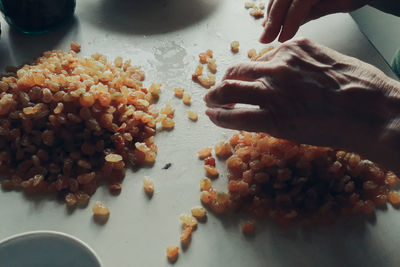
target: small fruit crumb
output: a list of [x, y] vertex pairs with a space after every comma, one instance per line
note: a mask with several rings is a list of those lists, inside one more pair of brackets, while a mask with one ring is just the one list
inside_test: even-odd
[[202, 75], [203, 71], [203, 67], [202, 65], [198, 65], [195, 70], [194, 74], [192, 75], [192, 79], [194, 80], [198, 79], [198, 77]]
[[256, 53], [256, 49], [252, 49], [248, 50], [248, 57], [250, 58], [254, 58], [252, 57], [256, 56], [257, 52]]
[[227, 157], [231, 155], [232, 155], [232, 148], [229, 142], [221, 141], [215, 145], [214, 149], [216, 156], [221, 157]]
[[71, 50], [72, 50], [77, 53], [80, 52], [81, 49], [81, 45], [73, 41], [70, 43], [70, 46]]
[[197, 121], [198, 119], [198, 115], [196, 111], [190, 110], [188, 112], [188, 118], [193, 121]]
[[190, 215], [186, 214], [181, 214], [180, 217], [179, 217], [183, 224], [191, 227], [196, 227], [198, 223], [196, 218]]
[[183, 228], [182, 232], [180, 236], [180, 240], [182, 245], [187, 247], [189, 244], [191, 239], [192, 231], [193, 233], [193, 228], [190, 226], [185, 225]]
[[231, 51], [235, 53], [237, 53], [239, 50], [239, 45], [240, 45], [238, 41], [232, 41], [231, 44]]
[[99, 201], [96, 201], [93, 207], [92, 206], [92, 211], [95, 217], [96, 216], [105, 218], [109, 216], [110, 212], [109, 208], [103, 203]]
[[170, 118], [169, 119], [168, 117], [164, 119], [161, 123], [162, 123], [162, 127], [166, 129], [170, 129], [174, 128], [175, 124], [174, 120]]
[[388, 200], [392, 205], [397, 207], [398, 206], [400, 205], [400, 197], [399, 193], [392, 191], [388, 193]]
[[191, 98], [192, 96], [188, 93], [184, 93], [183, 96], [182, 100], [185, 105], [190, 105], [191, 103]]
[[213, 177], [217, 177], [219, 174], [218, 170], [216, 168], [209, 165], [205, 165], [204, 168], [208, 176]]
[[210, 147], [207, 147], [203, 148], [198, 151], [198, 155], [200, 159], [203, 159], [211, 156], [212, 154], [212, 148]]
[[160, 83], [152, 83], [149, 89], [149, 92], [154, 96], [159, 96], [161, 92], [161, 88], [162, 84]]
[[254, 234], [255, 230], [255, 223], [252, 221], [248, 221], [244, 222], [241, 226], [241, 229], [243, 234], [248, 235]]
[[164, 114], [171, 118], [172, 117], [174, 116], [175, 109], [173, 105], [171, 103], [167, 103], [164, 108], [161, 108], [160, 113], [163, 114]]
[[210, 188], [211, 190], [212, 184], [211, 180], [207, 177], [206, 177], [200, 180], [200, 189], [203, 191], [208, 191]]
[[264, 17], [264, 13], [263, 10], [259, 9], [258, 7], [254, 7], [250, 12], [250, 15], [254, 17], [255, 19], [259, 19], [263, 17]]
[[193, 216], [198, 219], [204, 219], [206, 217], [207, 213], [206, 209], [202, 207], [198, 206], [199, 207], [193, 207], [191, 210], [192, 216]]
[[113, 163], [122, 161], [123, 159], [121, 155], [117, 154], [116, 154], [110, 153], [112, 154], [108, 154], [105, 158], [105, 161]]
[[154, 193], [154, 183], [150, 178], [149, 176], [144, 176], [143, 179], [143, 187], [145, 191], [148, 196], [152, 196]]
[[208, 58], [207, 54], [203, 52], [204, 53], [200, 53], [199, 55], [199, 59], [200, 63], [205, 64], [207, 62], [207, 58]]
[[177, 260], [179, 253], [179, 248], [176, 246], [171, 246], [173, 245], [169, 246], [168, 246], [166, 250], [166, 254], [169, 261], [174, 262]]
[[246, 2], [245, 4], [245, 8], [248, 9], [252, 8], [256, 5], [254, 3], [250, 2]]
[[216, 166], [215, 159], [214, 157], [208, 157], [204, 159], [204, 165], [208, 165], [214, 167]]
[[182, 98], [184, 93], [184, 89], [180, 88], [174, 88], [174, 95], [179, 98]]

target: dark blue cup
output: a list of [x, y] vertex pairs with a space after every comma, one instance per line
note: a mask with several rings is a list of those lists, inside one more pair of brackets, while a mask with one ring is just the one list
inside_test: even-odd
[[50, 32], [67, 23], [73, 16], [75, 10], [76, 2], [75, 0], [0, 0], [0, 9], [9, 25], [21, 32], [28, 34], [38, 34]]

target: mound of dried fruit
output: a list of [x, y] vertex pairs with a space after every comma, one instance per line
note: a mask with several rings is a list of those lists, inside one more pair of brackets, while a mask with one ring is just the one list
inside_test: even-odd
[[[283, 225], [289, 224], [293, 222], [305, 223], [327, 223], [332, 222], [340, 216], [347, 216], [361, 214], [369, 216], [374, 214], [376, 207], [384, 207], [387, 201], [394, 205], [400, 204], [400, 195], [390, 188], [400, 180], [393, 172], [388, 171], [368, 160], [363, 159], [357, 154], [327, 148], [304, 145], [298, 145], [288, 141], [275, 138], [263, 133], [254, 133], [242, 132], [233, 135], [230, 141], [233, 153], [226, 161], [229, 182], [228, 187], [228, 193], [220, 192], [210, 187], [207, 179], [203, 179], [201, 183], [201, 201], [212, 210], [219, 213], [232, 208], [247, 211], [259, 217], [269, 218]], [[215, 147], [219, 150], [224, 147], [224, 154], [229, 152], [226, 146], [220, 143]]]
[[[96, 54], [88, 58], [78, 57], [75, 52], [50, 51], [45, 53], [31, 65], [25, 65], [17, 71], [14, 76], [3, 77], [0, 82], [0, 171], [8, 177], [1, 185], [6, 189], [23, 190], [28, 193], [42, 193], [61, 192], [69, 206], [89, 201], [89, 196], [95, 192], [100, 182], [105, 181], [109, 184], [111, 190], [120, 190], [125, 171], [127, 165], [137, 165], [154, 162], [157, 154], [157, 148], [154, 139], [158, 110], [151, 104], [160, 92], [161, 84], [152, 84], [149, 89], [143, 88], [142, 81], [146, 78], [144, 73], [139, 66], [132, 66], [130, 60], [123, 62], [122, 58], [116, 58], [114, 62], [109, 62], [105, 56]], [[166, 120], [171, 118], [167, 117], [157, 120], [170, 126]]]

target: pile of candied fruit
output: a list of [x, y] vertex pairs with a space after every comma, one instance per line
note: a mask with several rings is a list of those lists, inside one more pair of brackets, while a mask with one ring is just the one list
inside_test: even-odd
[[[138, 165], [155, 162], [158, 148], [154, 142], [157, 122], [168, 129], [174, 125], [170, 110], [161, 115], [152, 103], [159, 96], [161, 84], [153, 84], [147, 89], [143, 87], [144, 73], [139, 66], [132, 66], [130, 60], [124, 61], [119, 56], [112, 63], [102, 54], [95, 54], [90, 57], [80, 57], [72, 50], [68, 52], [56, 51], [46, 52], [31, 65], [27, 65], [0, 79], [0, 172], [8, 178], [2, 181], [2, 188], [9, 190], [22, 190], [28, 193], [52, 193], [59, 192], [65, 199], [68, 206], [86, 204], [102, 180], [108, 184], [111, 191], [121, 191], [121, 183], [127, 165]], [[71, 49], [78, 50], [75, 44]]]
[[[228, 193], [218, 191], [212, 187], [212, 181], [208, 178], [203, 178], [200, 183], [202, 203], [217, 213], [223, 213], [230, 209], [246, 211], [260, 218], [268, 218], [275, 221], [280, 225], [289, 225], [293, 223], [299, 223], [304, 225], [329, 223], [341, 216], [350, 216], [359, 214], [370, 216], [374, 214], [376, 208], [384, 208], [389, 201], [395, 207], [400, 206], [400, 195], [391, 189], [400, 182], [398, 177], [393, 173], [368, 160], [362, 158], [357, 154], [330, 148], [301, 145], [272, 137], [264, 133], [258, 133], [241, 132], [233, 135], [229, 142], [222, 142], [217, 144], [214, 149], [215, 153], [218, 157], [228, 157], [226, 163], [228, 170]], [[204, 160], [207, 175], [210, 175], [209, 168], [215, 168], [215, 160], [211, 155], [211, 148], [205, 148], [199, 151], [199, 157]], [[254, 231], [254, 226], [249, 224], [243, 226], [243, 232], [249, 232]]]

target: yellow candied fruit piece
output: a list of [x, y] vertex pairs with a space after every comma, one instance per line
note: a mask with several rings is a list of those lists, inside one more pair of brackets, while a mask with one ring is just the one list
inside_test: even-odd
[[193, 207], [191, 210], [192, 216], [198, 219], [204, 219], [202, 218], [206, 217], [207, 213], [206, 209], [202, 207], [198, 206], [197, 207]]
[[198, 115], [196, 111], [189, 110], [188, 113], [188, 118], [193, 121], [197, 121], [198, 119]]
[[154, 183], [150, 178], [149, 176], [144, 176], [143, 179], [143, 187], [147, 195], [152, 196], [154, 192]]
[[198, 222], [196, 218], [190, 215], [186, 214], [181, 214], [179, 218], [182, 222], [184, 224], [188, 226], [195, 227], [197, 226]]
[[210, 147], [207, 147], [203, 148], [198, 151], [198, 155], [200, 159], [203, 159], [211, 156], [212, 154], [212, 148]]
[[109, 216], [110, 212], [109, 208], [103, 203], [99, 201], [97, 201], [92, 208], [93, 214], [97, 216]]
[[123, 160], [122, 156], [118, 154], [111, 153], [111, 154], [106, 155], [105, 157], [105, 161], [113, 163], [115, 162], [119, 162]]
[[184, 93], [184, 89], [180, 88], [174, 88], [174, 95], [179, 98], [182, 98]]
[[232, 41], [230, 45], [231, 47], [231, 51], [235, 53], [237, 53], [239, 51], [239, 47], [240, 45], [238, 41]]
[[184, 93], [183, 96], [182, 100], [185, 105], [190, 105], [191, 103], [191, 96], [192, 98], [191, 94], [187, 93]]

